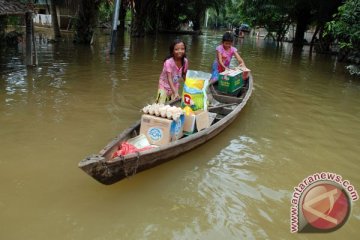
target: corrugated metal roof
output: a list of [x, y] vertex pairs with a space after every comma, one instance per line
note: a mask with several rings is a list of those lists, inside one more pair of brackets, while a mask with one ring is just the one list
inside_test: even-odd
[[25, 14], [25, 12], [29, 11], [25, 4], [23, 4], [16, 0], [0, 0], [0, 15], [21, 15]]

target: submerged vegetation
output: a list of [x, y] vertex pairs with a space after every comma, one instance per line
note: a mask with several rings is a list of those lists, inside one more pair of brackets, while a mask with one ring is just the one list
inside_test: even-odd
[[360, 24], [359, 26], [360, 18], [360, 0], [347, 0], [343, 5], [339, 7], [338, 13], [334, 15], [334, 19], [327, 23], [327, 34], [333, 36], [338, 42], [340, 49], [339, 54], [341, 58], [345, 58], [352, 65], [346, 66], [350, 73], [355, 75], [360, 76]]

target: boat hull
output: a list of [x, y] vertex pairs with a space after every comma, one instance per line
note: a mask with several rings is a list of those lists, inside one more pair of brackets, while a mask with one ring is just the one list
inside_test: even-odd
[[221, 132], [235, 120], [250, 97], [252, 91], [253, 85], [252, 77], [250, 77], [248, 86], [246, 91], [239, 97], [224, 95], [216, 91], [214, 87], [210, 85], [210, 90], [214, 98], [224, 106], [229, 107], [213, 108], [213, 111], [221, 112], [224, 116], [208, 128], [163, 146], [145, 151], [118, 157], [111, 159], [111, 155], [117, 148], [121, 142], [131, 137], [138, 132], [140, 125], [139, 121], [122, 133], [97, 154], [88, 157], [79, 162], [79, 166], [82, 170], [102, 184], [109, 185], [136, 174], [159, 165], [195, 148], [211, 139]]

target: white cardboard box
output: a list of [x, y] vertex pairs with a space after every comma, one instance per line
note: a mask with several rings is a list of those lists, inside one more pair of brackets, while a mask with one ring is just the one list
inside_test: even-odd
[[147, 138], [150, 143], [151, 144], [160, 146], [176, 140], [183, 136], [184, 116], [185, 115], [181, 115], [177, 121], [151, 115], [143, 114], [141, 119], [140, 134], [144, 134]]
[[208, 113], [207, 111], [202, 110], [198, 110], [194, 112], [194, 115], [185, 115], [185, 120], [183, 129], [184, 133], [189, 134], [193, 133], [195, 130], [199, 131], [201, 130], [209, 127], [213, 119], [212, 120], [209, 118], [213, 118], [213, 115]]

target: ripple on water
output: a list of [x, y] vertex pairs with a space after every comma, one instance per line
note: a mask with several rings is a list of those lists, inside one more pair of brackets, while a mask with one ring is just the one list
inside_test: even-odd
[[[277, 202], [283, 200], [286, 192], [261, 185], [257, 181], [262, 171], [258, 172], [264, 159], [258, 148], [258, 144], [253, 138], [242, 136], [237, 139], [235, 139], [207, 164], [207, 167], [199, 177], [198, 191], [199, 197], [206, 199], [207, 204], [202, 206], [208, 222], [213, 227], [207, 231], [221, 230], [222, 234], [229, 236], [238, 236], [241, 238], [254, 239], [267, 237], [267, 233], [263, 229], [259, 228], [259, 219], [265, 222], [273, 222], [271, 210], [269, 212], [268, 202]], [[264, 206], [261, 210], [258, 207], [259, 205]], [[258, 228], [258, 232], [253, 230]]]

